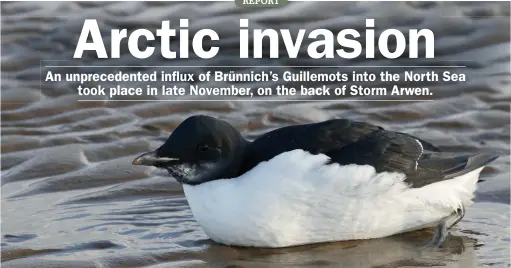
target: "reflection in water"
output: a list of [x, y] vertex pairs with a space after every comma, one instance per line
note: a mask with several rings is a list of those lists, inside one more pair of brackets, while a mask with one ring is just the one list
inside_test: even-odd
[[[321, 244], [279, 249], [262, 249], [231, 247], [220, 245], [208, 240], [184, 241], [179, 244], [189, 247], [197, 247], [201, 250], [191, 252], [183, 251], [168, 253], [152, 253], [156, 252], [164, 252], [167, 247], [163, 244], [159, 247], [147, 250], [145, 254], [136, 256], [132, 255], [123, 255], [99, 258], [95, 260], [74, 260], [66, 264], [75, 267], [87, 267], [89, 263], [107, 264], [111, 267], [122, 267], [127, 262], [135, 261], [139, 265], [149, 265], [157, 261], [167, 263], [163, 267], [180, 267], [188, 265], [196, 266], [200, 264], [207, 267], [337, 267], [340, 263], [347, 267], [397, 267], [410, 266], [431, 267], [435, 266], [454, 267], [476, 267], [474, 263], [476, 256], [474, 250], [477, 240], [461, 236], [451, 235], [446, 242], [444, 247], [440, 249], [422, 248], [432, 235], [431, 229], [382, 239], [359, 241], [351, 241], [325, 244]], [[6, 267], [28, 267], [34, 263], [20, 258], [32, 255], [43, 254], [54, 252], [70, 252], [84, 250], [102, 250], [122, 247], [107, 241], [96, 241], [85, 244], [80, 244], [67, 248], [40, 251], [20, 250], [10, 250], [3, 254], [4, 261], [11, 260]], [[54, 261], [42, 261], [39, 267], [50, 267]], [[168, 234], [158, 238], [165, 238], [171, 243], [173, 236]]]
[[475, 240], [458, 236], [451, 236], [442, 250], [420, 248], [431, 236], [430, 231], [420, 233], [410, 234], [375, 240], [342, 242], [329, 244], [313, 245], [282, 249], [260, 249], [256, 250], [236, 249], [234, 257], [227, 261], [218, 259], [213, 256], [222, 253], [222, 249], [209, 248], [207, 252], [210, 257], [203, 259], [207, 264], [216, 263], [227, 266], [232, 264], [236, 267], [334, 267], [340, 264], [347, 267], [372, 267], [433, 266], [447, 266], [462, 258], [475, 258], [473, 247]]
[[[510, 40], [509, 3], [395, 2], [295, 2], [282, 9], [239, 10], [232, 2], [206, 3], [114, 2], [2, 2], [1, 157], [2, 267], [239, 267], [510, 267], [509, 210], [509, 155], [511, 83], [509, 73]], [[179, 184], [162, 171], [132, 166], [130, 161], [139, 154], [156, 148], [181, 121], [193, 114], [207, 114], [227, 120], [249, 138], [284, 125], [314, 122], [339, 117], [368, 122], [421, 137], [446, 150], [461, 152], [490, 151], [504, 155], [484, 171], [477, 198], [442, 249], [434, 250], [421, 248], [431, 237], [431, 230], [375, 240], [335, 243], [280, 249], [253, 249], [222, 246], [209, 241], [192, 216]], [[222, 54], [208, 61], [208, 65], [282, 66], [319, 65], [318, 61], [304, 58], [271, 60], [248, 59], [240, 61], [237, 50], [240, 12], [261, 28], [326, 28], [334, 30], [363, 26], [365, 17], [376, 17], [381, 28], [430, 28], [436, 35], [436, 55], [434, 65], [466, 65], [467, 84], [428, 83], [434, 94], [432, 102], [391, 103], [387, 102], [178, 102], [79, 102], [71, 84], [45, 85], [40, 88], [40, 66], [48, 60], [71, 60], [83, 18], [100, 18], [106, 28], [155, 28], [164, 20], [186, 16], [190, 20], [191, 28], [214, 28], [222, 37]], [[373, 61], [335, 59], [320, 65], [424, 65], [415, 60]], [[117, 61], [99, 61], [85, 56], [77, 65], [140, 65], [140, 60], [123, 57]], [[153, 57], [148, 65], [204, 65], [203, 60], [171, 61]], [[84, 71], [88, 68], [77, 68], [69, 71]]]
[[[43, 211], [30, 215], [38, 219], [37, 226], [44, 226], [45, 233], [31, 234], [4, 235], [2, 258], [6, 267], [33, 267], [35, 259], [40, 267], [52, 267], [59, 262], [64, 267], [89, 267], [93, 265], [105, 264], [109, 267], [124, 267], [129, 264], [135, 267], [163, 263], [161, 267], [181, 267], [189, 265], [196, 267], [336, 267], [340, 264], [347, 267], [398, 267], [409, 266], [428, 267], [432, 266], [455, 267], [478, 267], [479, 263], [489, 261], [502, 264], [507, 258], [506, 246], [509, 242], [506, 237], [506, 215], [497, 215], [509, 206], [505, 204], [479, 203], [467, 210], [467, 218], [453, 231], [442, 249], [423, 248], [425, 244], [430, 240], [434, 230], [424, 230], [381, 239], [342, 242], [276, 249], [263, 249], [232, 247], [217, 244], [208, 239], [198, 226], [189, 210], [184, 197], [180, 193], [161, 197], [115, 201], [106, 201], [84, 204], [68, 203], [56, 206], [62, 208]], [[18, 230], [30, 230], [31, 223], [20, 219]], [[493, 246], [487, 249], [492, 252], [480, 257], [481, 246], [489, 243]], [[34, 255], [40, 259], [27, 258]], [[19, 204], [27, 205], [26, 201]]]

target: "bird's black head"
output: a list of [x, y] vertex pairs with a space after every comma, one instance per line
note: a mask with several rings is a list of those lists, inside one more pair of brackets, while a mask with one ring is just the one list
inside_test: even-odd
[[232, 178], [236, 175], [239, 169], [247, 142], [236, 129], [226, 122], [209, 116], [193, 116], [188, 118], [179, 125], [168, 138], [163, 145], [154, 151], [140, 155], [133, 162], [134, 165], [144, 165], [167, 169], [170, 174], [182, 184], [197, 185], [211, 180]]

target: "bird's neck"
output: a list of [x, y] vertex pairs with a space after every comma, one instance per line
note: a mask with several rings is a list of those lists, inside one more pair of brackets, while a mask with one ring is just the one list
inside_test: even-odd
[[248, 149], [251, 142], [247, 140], [242, 136], [240, 134], [237, 149], [230, 160], [229, 164], [229, 168], [226, 168], [223, 173], [222, 171], [221, 177], [225, 179], [230, 179], [239, 176], [240, 171], [244, 162], [245, 157], [248, 153]]
[[223, 179], [230, 179], [238, 177], [242, 168], [245, 158], [248, 153], [250, 142], [245, 139], [240, 133], [232, 140], [231, 146], [235, 146], [236, 150], [230, 154], [229, 158], [225, 160], [218, 164], [217, 168], [212, 172], [207, 177], [203, 182], [216, 180]]

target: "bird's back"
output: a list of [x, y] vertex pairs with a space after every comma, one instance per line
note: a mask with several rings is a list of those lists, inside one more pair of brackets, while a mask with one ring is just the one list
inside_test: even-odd
[[365, 123], [344, 119], [334, 119], [317, 123], [287, 126], [269, 132], [261, 136], [255, 140], [248, 146], [244, 162], [240, 171], [240, 175], [252, 168], [262, 161], [267, 161], [280, 154], [291, 150], [300, 149], [304, 150], [313, 154], [326, 153], [333, 150], [339, 149], [373, 132], [383, 129], [380, 127]]
[[293, 150], [300, 149], [314, 155], [322, 154], [330, 158], [328, 162], [343, 165], [370, 165], [378, 172], [398, 172], [406, 175], [406, 182], [412, 187], [419, 187], [465, 174], [486, 165], [498, 157], [488, 154], [469, 154], [452, 156], [452, 154], [444, 153], [430, 143], [420, 138], [404, 133], [386, 130], [378, 126], [346, 119], [334, 119], [318, 123], [289, 126], [271, 131], [263, 135], [251, 143], [248, 147], [238, 175], [241, 175], [262, 162], [267, 161], [283, 153]]

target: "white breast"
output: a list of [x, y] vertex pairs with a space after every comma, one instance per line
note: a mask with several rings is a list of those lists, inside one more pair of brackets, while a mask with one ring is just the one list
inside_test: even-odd
[[213, 241], [229, 245], [264, 247], [281, 247], [322, 242], [383, 237], [407, 231], [433, 226], [444, 217], [448, 215], [461, 204], [469, 204], [474, 191], [480, 169], [455, 179], [433, 184], [420, 188], [411, 189], [404, 183], [405, 175], [398, 173], [376, 173], [373, 167], [353, 165], [341, 166], [335, 164], [325, 165], [329, 158], [324, 155], [312, 155], [301, 150], [294, 150], [277, 156], [269, 161], [261, 163], [252, 170], [237, 178], [217, 180], [194, 186], [184, 185], [184, 191], [194, 216], [205, 232]]

